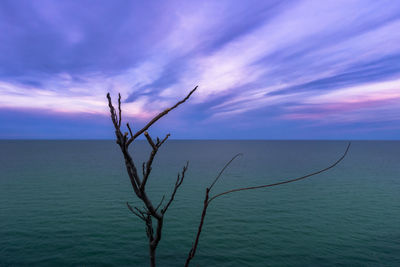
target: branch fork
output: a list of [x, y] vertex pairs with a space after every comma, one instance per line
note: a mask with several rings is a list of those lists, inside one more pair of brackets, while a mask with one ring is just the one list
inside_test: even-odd
[[286, 180], [276, 183], [256, 186], [239, 188], [233, 189], [217, 194], [213, 196], [210, 196], [210, 192], [215, 184], [221, 177], [227, 167], [237, 158], [242, 155], [241, 153], [237, 154], [229, 161], [225, 165], [211, 184], [210, 187], [206, 188], [204, 201], [203, 205], [203, 209], [195, 241], [191, 248], [189, 252], [186, 260], [185, 267], [189, 266], [190, 262], [195, 255], [198, 245], [204, 222], [209, 204], [214, 200], [224, 195], [229, 194], [234, 192], [265, 188], [270, 187], [281, 185], [298, 181], [308, 178], [329, 170], [333, 168], [343, 160], [346, 156], [351, 146], [351, 142], [349, 142], [344, 152], [341, 157], [332, 164], [327, 167], [309, 174], [296, 178]]
[[[135, 215], [145, 222], [146, 228], [146, 232], [149, 242], [150, 266], [155, 266], [155, 254], [157, 246], [161, 238], [164, 215], [173, 201], [177, 191], [183, 182], [188, 165], [188, 161], [178, 176], [173, 191], [167, 204], [159, 211], [165, 197], [162, 198], [160, 202], [155, 208], [146, 192], [146, 185], [151, 173], [153, 161], [160, 147], [166, 142], [170, 135], [169, 133], [161, 140], [157, 137], [154, 142], [147, 130], [156, 122], [171, 111], [188, 100], [191, 95], [198, 89], [197, 85], [188, 95], [173, 106], [164, 110], [152, 119], [142, 128], [134, 134], [129, 123], [126, 124], [128, 131], [122, 134], [121, 129], [122, 118], [121, 101], [121, 95], [118, 93], [118, 112], [113, 106], [110, 94], [107, 94], [108, 104], [110, 111], [111, 119], [115, 129], [116, 143], [119, 145], [124, 158], [127, 171], [133, 189], [137, 197], [143, 202], [144, 206], [143, 210], [136, 207], [132, 207], [128, 202], [126, 202], [128, 209]], [[142, 163], [142, 177], [139, 177], [136, 166], [132, 158], [128, 149], [130, 144], [143, 133], [152, 150], [146, 163]], [[156, 230], [153, 226], [152, 219], [156, 219]]]

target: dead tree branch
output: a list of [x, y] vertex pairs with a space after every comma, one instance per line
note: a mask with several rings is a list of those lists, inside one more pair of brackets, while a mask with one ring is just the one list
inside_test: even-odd
[[[149, 178], [152, 168], [153, 161], [159, 149], [171, 134], [167, 134], [165, 138], [161, 140], [157, 138], [155, 143], [147, 131], [154, 123], [187, 100], [197, 90], [197, 85], [186, 97], [179, 101], [173, 106], [164, 110], [152, 119], [141, 129], [134, 134], [128, 122], [126, 125], [129, 132], [122, 134], [121, 129], [122, 116], [121, 103], [121, 94], [118, 95], [118, 114], [113, 105], [110, 94], [107, 94], [108, 104], [110, 111], [111, 119], [115, 128], [116, 142], [119, 145], [124, 158], [127, 171], [132, 187], [136, 195], [144, 204], [144, 211], [134, 207], [130, 206], [128, 202], [126, 204], [131, 212], [145, 222], [146, 228], [146, 232], [149, 242], [150, 266], [155, 266], [155, 254], [157, 246], [161, 239], [164, 215], [170, 205], [174, 199], [176, 192], [183, 182], [188, 165], [188, 162], [184, 167], [182, 173], [178, 175], [173, 192], [166, 206], [159, 212], [158, 209], [163, 204], [164, 196], [155, 209], [146, 192], [146, 184]], [[148, 161], [142, 165], [142, 178], [140, 178], [135, 164], [128, 149], [129, 145], [143, 133], [152, 149]], [[153, 219], [156, 219], [156, 229], [153, 228]]]
[[185, 267], [189, 266], [190, 262], [195, 255], [198, 245], [204, 222], [209, 205], [212, 201], [221, 196], [235, 192], [249, 190], [271, 187], [299, 181], [324, 172], [334, 167], [344, 159], [348, 152], [352, 142], [349, 142], [342, 156], [332, 164], [327, 167], [317, 171], [297, 178], [285, 180], [280, 182], [269, 184], [257, 186], [247, 187], [234, 189], [223, 192], [210, 197], [210, 191], [217, 181], [218, 181], [225, 170], [234, 160], [242, 154], [238, 154], [233, 157], [221, 170], [217, 176], [208, 188], [206, 188], [204, 201], [203, 204], [203, 208], [201, 218], [198, 229], [194, 244], [190, 250], [186, 260]]
[[161, 118], [177, 107], [182, 104], [187, 100], [188, 100], [191, 95], [197, 90], [198, 86], [196, 86], [185, 98], [178, 102], [173, 106], [164, 110], [164, 111], [160, 113], [156, 116], [149, 122], [140, 130], [135, 133], [129, 140], [128, 142], [128, 146], [135, 139], [144, 132], [152, 125]]
[[185, 166], [184, 166], [182, 171], [180, 175], [179, 173], [177, 176], [177, 178], [173, 192], [171, 195], [170, 199], [166, 205], [161, 211], [162, 214], [164, 214], [167, 210], [170, 205], [174, 199], [176, 193], [178, 189], [181, 185], [184, 179], [186, 170], [187, 170], [189, 163], [188, 161]]

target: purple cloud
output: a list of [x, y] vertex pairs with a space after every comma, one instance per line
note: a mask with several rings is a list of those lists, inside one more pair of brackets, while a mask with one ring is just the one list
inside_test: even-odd
[[[63, 122], [62, 114], [75, 114], [77, 121], [81, 113], [103, 118], [108, 115], [104, 96], [109, 90], [114, 96], [121, 91], [126, 116], [142, 122], [184, 95], [197, 84], [200, 89], [179, 114], [171, 115], [165, 128], [175, 125], [178, 129], [178, 138], [280, 138], [304, 138], [322, 124], [338, 129], [342, 138], [392, 138], [400, 135], [398, 126], [400, 86], [400, 5], [392, 1], [174, 1], [155, 3], [122, 1], [1, 1], [0, 7], [0, 41], [0, 112], [30, 110], [40, 114], [44, 111], [60, 120], [51, 120], [55, 128]], [[339, 138], [323, 129], [316, 138]], [[41, 136], [40, 129], [26, 131], [26, 137]], [[10, 137], [10, 126], [3, 126], [1, 137]], [[362, 124], [366, 135], [353, 131]], [[367, 125], [375, 122], [380, 123], [370, 132]], [[200, 130], [206, 126], [217, 130], [208, 133]], [[291, 135], [281, 135], [286, 130], [294, 131]], [[278, 129], [271, 131], [272, 125]]]

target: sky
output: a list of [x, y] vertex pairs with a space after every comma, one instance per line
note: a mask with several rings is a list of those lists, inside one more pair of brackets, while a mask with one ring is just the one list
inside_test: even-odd
[[388, 140], [400, 139], [400, 1], [371, 0], [259, 1], [248, 0], [210, 1], [127, 1], [73, 0], [49, 1], [1, 0], [0, 5], [0, 139], [112, 139], [114, 134], [106, 99], [107, 91], [116, 100], [118, 93], [122, 96], [123, 122], [129, 122], [136, 131], [158, 113], [181, 99], [198, 84], [198, 89], [187, 102], [163, 118], [149, 130], [151, 134], [161, 136], [170, 133], [174, 139], [378, 139]]

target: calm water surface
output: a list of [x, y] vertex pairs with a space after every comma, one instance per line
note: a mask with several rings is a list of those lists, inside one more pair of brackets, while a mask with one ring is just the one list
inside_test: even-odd
[[[210, 206], [197, 254], [192, 266], [400, 266], [400, 141], [360, 141], [354, 142], [346, 159], [333, 170], [300, 182], [262, 190], [242, 192], [221, 197]], [[121, 155], [113, 141], [0, 141], [0, 266], [148, 266], [147, 245], [143, 222], [128, 211], [125, 202], [142, 206], [135, 198], [125, 171]], [[190, 163], [186, 178], [166, 216], [163, 237], [158, 249], [158, 266], [182, 266], [195, 236], [201, 211], [204, 191], [224, 164], [236, 153], [241, 152], [245, 155], [233, 163], [213, 190], [217, 193], [233, 188], [271, 183], [287, 178], [300, 176], [327, 166], [338, 158], [345, 149], [346, 142], [338, 141], [169, 141], [159, 152], [148, 187], [155, 203], [161, 199], [163, 194], [170, 194], [178, 172], [188, 159]], [[139, 141], [132, 150], [138, 163], [144, 161], [149, 151], [145, 142]]]

